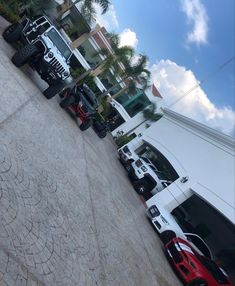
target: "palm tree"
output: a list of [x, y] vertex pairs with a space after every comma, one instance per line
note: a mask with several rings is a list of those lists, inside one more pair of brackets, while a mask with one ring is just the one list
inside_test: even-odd
[[152, 102], [151, 103], [151, 104], [142, 111], [142, 112], [144, 119], [143, 121], [133, 128], [126, 133], [125, 135], [129, 135], [129, 134], [133, 133], [133, 131], [143, 124], [147, 122], [147, 121], [154, 122], [158, 121], [163, 115], [161, 113], [157, 113], [157, 107], [156, 103]]
[[71, 0], [69, 5], [59, 13], [57, 18], [60, 18], [63, 14], [71, 9], [74, 5], [79, 4], [81, 5], [81, 10], [80, 8], [81, 13], [88, 23], [90, 23], [95, 19], [96, 11], [94, 4], [98, 4], [101, 8], [102, 10], [102, 14], [105, 14], [108, 10], [110, 5], [110, 1], [108, 0], [77, 0], [73, 2]]
[[17, 9], [19, 9], [19, 11], [25, 11], [29, 13], [30, 14], [36, 15], [43, 14], [43, 13], [48, 14], [48, 12], [52, 10], [57, 6], [55, 1], [53, 0], [46, 0], [48, 1], [42, 0], [23, 0], [17, 1], [19, 0], [13, 0], [15, 1], [10, 1], [15, 3], [16, 6], [17, 4]]
[[[123, 61], [124, 66], [125, 68], [125, 72], [121, 82], [123, 82], [127, 80], [129, 81], [128, 85], [110, 98], [114, 99], [121, 95], [122, 93], [128, 89], [130, 94], [135, 94], [136, 92], [136, 86], [139, 85], [141, 86], [143, 90], [145, 90], [149, 87], [151, 74], [149, 70], [147, 68], [147, 63], [148, 59], [147, 56], [143, 55], [140, 54], [137, 62], [133, 64], [133, 56], [130, 58]], [[107, 91], [102, 95], [105, 96], [115, 87], [113, 87]]]
[[105, 57], [103, 61], [101, 63], [94, 67], [88, 70], [83, 74], [76, 80], [78, 82], [88, 75], [91, 74], [92, 76], [96, 76], [100, 75], [104, 76], [109, 72], [111, 67], [115, 74], [123, 75], [122, 74], [124, 73], [124, 69], [121, 64], [122, 61], [126, 61], [128, 57], [129, 58], [132, 57], [134, 53], [134, 51], [132, 47], [125, 46], [121, 47], [119, 45], [120, 40], [119, 39], [119, 35], [111, 33], [113, 34], [109, 34], [109, 39], [111, 48], [110, 50], [105, 48], [100, 49], [100, 50], [92, 56], [96, 57], [98, 55], [102, 55]]

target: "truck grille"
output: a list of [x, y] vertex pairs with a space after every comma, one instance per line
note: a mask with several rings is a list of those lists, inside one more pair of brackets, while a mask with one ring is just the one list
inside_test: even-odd
[[54, 57], [50, 60], [50, 63], [55, 69], [58, 73], [63, 74], [61, 73], [65, 72], [65, 70], [58, 60]]

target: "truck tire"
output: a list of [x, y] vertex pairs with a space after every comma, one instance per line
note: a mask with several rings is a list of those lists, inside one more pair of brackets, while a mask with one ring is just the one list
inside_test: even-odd
[[79, 127], [81, 131], [85, 131], [86, 130], [91, 126], [91, 122], [92, 123], [90, 119], [88, 119], [88, 120], [82, 123]]
[[20, 67], [27, 63], [31, 57], [32, 57], [38, 54], [39, 52], [39, 51], [36, 46], [29, 44], [23, 47], [23, 48], [16, 52], [12, 58], [12, 62], [16, 67]]
[[12, 43], [17, 42], [20, 38], [23, 28], [23, 26], [19, 23], [15, 23], [9, 26], [4, 30], [3, 34], [2, 34], [5, 41], [11, 44]]
[[152, 191], [149, 188], [148, 184], [144, 178], [142, 179], [141, 179], [137, 181], [135, 181], [133, 182], [134, 188], [138, 194], [142, 195], [147, 194], [145, 193]]
[[70, 105], [74, 103], [74, 97], [70, 95], [69, 95], [63, 99], [60, 103], [60, 107], [62, 108], [66, 108], [70, 106]]
[[46, 90], [43, 91], [43, 95], [48, 99], [50, 99], [60, 92], [63, 87], [63, 85], [61, 84], [56, 84], [58, 85], [53, 85], [49, 86]]
[[106, 137], [107, 133], [105, 130], [103, 130], [98, 133], [98, 137], [101, 138], [101, 139]]
[[67, 89], [63, 89], [62, 92], [59, 93], [59, 97], [62, 99], [66, 97], [64, 96], [68, 93], [69, 95], [71, 88], [65, 88]]
[[168, 242], [170, 242], [174, 237], [175, 239], [176, 235], [174, 231], [170, 230], [167, 230], [165, 231], [160, 234], [160, 238], [162, 241], [165, 246]]

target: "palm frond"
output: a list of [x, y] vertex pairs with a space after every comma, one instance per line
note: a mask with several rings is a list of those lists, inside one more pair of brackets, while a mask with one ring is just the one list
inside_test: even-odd
[[109, 0], [94, 0], [95, 3], [99, 4], [99, 5], [102, 9], [102, 14], [104, 14], [108, 11], [110, 4], [111, 4]]

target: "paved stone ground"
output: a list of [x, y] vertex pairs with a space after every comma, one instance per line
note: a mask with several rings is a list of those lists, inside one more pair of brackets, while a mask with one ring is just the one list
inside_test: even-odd
[[[126, 286], [147, 285], [176, 286], [180, 285], [164, 257], [159, 239], [145, 218], [143, 205], [131, 186], [123, 170], [116, 157], [115, 149], [109, 137], [101, 141], [91, 129], [83, 133], [78, 129], [76, 124], [58, 105], [56, 97], [49, 101], [44, 98], [35, 82], [35, 76], [29, 68], [16, 69], [9, 60], [14, 51], [0, 36], [0, 285], [19, 286], [33, 285], [66, 286], [74, 285], [89, 286], [97, 285], [110, 286]], [[0, 18], [0, 27], [5, 27], [5, 22]], [[40, 81], [39, 86], [44, 87]]]

